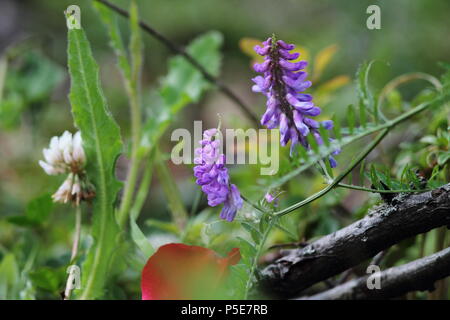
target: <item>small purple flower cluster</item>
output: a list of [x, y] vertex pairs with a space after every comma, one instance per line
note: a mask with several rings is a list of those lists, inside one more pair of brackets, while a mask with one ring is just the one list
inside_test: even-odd
[[[303, 70], [307, 65], [307, 61], [291, 62], [299, 58], [299, 53], [289, 53], [294, 49], [294, 45], [271, 37], [264, 41], [261, 46], [255, 46], [255, 52], [264, 57], [264, 62], [255, 64], [254, 71], [264, 74], [252, 79], [255, 84], [251, 89], [255, 92], [262, 92], [267, 98], [267, 109], [260, 122], [270, 129], [279, 127], [281, 136], [280, 142], [283, 147], [291, 140], [291, 156], [297, 144], [301, 144], [307, 151], [310, 147], [306, 138], [308, 134], [312, 134], [320, 146], [324, 143], [319, 133], [319, 127], [322, 126], [329, 131], [333, 126], [333, 122], [329, 120], [319, 122], [311, 118], [317, 116], [321, 113], [321, 109], [312, 102], [313, 97], [309, 94], [301, 93], [311, 86], [311, 81], [306, 81], [307, 73]], [[336, 167], [337, 163], [331, 155], [329, 159], [331, 167]], [[337, 150], [332, 153], [337, 154], [341, 151]]]
[[208, 198], [208, 205], [213, 207], [223, 203], [224, 205], [220, 215], [221, 218], [231, 222], [234, 218], [238, 210], [242, 208], [243, 202], [238, 189], [234, 184], [230, 184], [228, 171], [225, 166], [225, 155], [220, 152], [221, 141], [217, 137], [218, 129], [209, 129], [204, 132], [203, 136], [203, 140], [199, 141], [202, 147], [195, 149], [196, 155], [194, 162], [196, 165], [194, 168], [194, 176], [197, 178], [196, 183], [202, 186], [202, 191], [206, 193]]

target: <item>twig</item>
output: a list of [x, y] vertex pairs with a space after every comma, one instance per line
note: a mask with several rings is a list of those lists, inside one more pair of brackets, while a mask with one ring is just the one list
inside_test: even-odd
[[434, 290], [434, 282], [440, 279], [450, 276], [450, 247], [435, 254], [409, 263], [401, 266], [388, 269], [379, 274], [380, 289], [368, 289], [367, 282], [369, 275], [353, 280], [329, 290], [310, 297], [304, 297], [299, 299], [307, 299], [318, 300], [331, 299], [335, 300], [340, 299], [385, 299], [397, 297], [409, 292], [417, 290], [423, 291], [426, 290]]
[[[257, 117], [245, 103], [227, 86], [221, 82], [207, 71], [199, 62], [181, 47], [171, 41], [162, 34], [146, 23], [140, 20], [139, 25], [142, 29], [162, 43], [173, 52], [182, 56], [197, 69], [203, 76], [207, 80], [213, 84], [224, 94], [239, 106], [249, 119], [259, 126], [259, 122]], [[129, 12], [106, 0], [94, 0], [108, 7], [124, 17], [129, 18]]]
[[373, 209], [362, 219], [332, 234], [325, 236], [302, 249], [287, 250], [286, 254], [263, 270], [262, 284], [269, 293], [282, 296], [290, 296], [326, 279], [357, 265], [374, 256], [378, 253], [405, 239], [428, 231], [441, 226], [450, 226], [450, 183], [430, 192], [419, 194], [401, 195], [394, 198], [391, 204], [385, 203]]

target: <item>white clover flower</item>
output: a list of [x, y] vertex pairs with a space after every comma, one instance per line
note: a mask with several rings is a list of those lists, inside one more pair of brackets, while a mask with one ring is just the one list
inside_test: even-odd
[[91, 198], [95, 195], [93, 187], [89, 182], [86, 176], [84, 169], [86, 162], [86, 158], [82, 143], [81, 135], [79, 131], [73, 135], [66, 130], [61, 137], [53, 137], [50, 141], [49, 148], [44, 149], [43, 153], [45, 161], [39, 161], [40, 165], [48, 175], [68, 174], [67, 178], [52, 197], [55, 202], [67, 203], [69, 201], [79, 205], [81, 200], [87, 200]]
[[50, 175], [54, 175], [73, 172], [76, 173], [82, 170], [85, 164], [86, 160], [85, 154], [82, 145], [81, 135], [79, 131], [73, 135], [66, 130], [61, 137], [53, 137], [50, 142], [49, 148], [43, 150], [43, 153], [45, 161], [39, 161], [39, 163], [46, 173]]

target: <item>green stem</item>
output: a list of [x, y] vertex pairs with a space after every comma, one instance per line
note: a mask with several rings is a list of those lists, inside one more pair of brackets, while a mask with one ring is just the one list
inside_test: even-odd
[[73, 263], [78, 254], [79, 243], [81, 234], [81, 226], [82, 218], [81, 207], [77, 204], [75, 218], [76, 216], [75, 226], [75, 230], [73, 243], [70, 262]]
[[131, 118], [132, 134], [132, 140], [130, 164], [130, 168], [127, 177], [123, 196], [117, 219], [118, 219], [119, 228], [123, 228], [127, 220], [128, 214], [130, 210], [136, 185], [140, 164], [140, 160], [138, 152], [140, 143], [141, 129], [141, 118], [139, 104], [137, 100], [136, 94], [131, 94], [130, 99]]
[[363, 187], [361, 186], [352, 185], [343, 183], [338, 183], [338, 187], [362, 191], [377, 193], [420, 193], [428, 191], [431, 191], [431, 189], [423, 189], [419, 190], [403, 189], [385, 190], [381, 190]]
[[246, 284], [245, 292], [244, 296], [244, 300], [248, 300], [248, 295], [252, 285], [254, 273], [255, 273], [257, 267], [258, 261], [264, 246], [268, 236], [277, 219], [277, 217], [275, 216], [271, 216], [271, 219], [269, 224], [267, 228], [263, 234], [261, 241], [258, 246], [256, 254], [252, 262], [252, 265], [250, 270], [249, 277]]
[[144, 174], [138, 190], [136, 195], [134, 203], [130, 210], [130, 216], [135, 220], [137, 219], [147, 197], [150, 184], [152, 180], [152, 176], [154, 164], [154, 156], [153, 152], [150, 156], [148, 163], [145, 168]]
[[280, 211], [273, 213], [277, 216], [282, 216], [310, 203], [315, 200], [325, 195], [335, 187], [370, 153], [382, 140], [386, 136], [389, 131], [389, 128], [385, 128], [374, 140], [362, 151], [358, 157], [353, 160], [347, 169], [343, 172], [335, 179], [327, 187], [316, 193], [312, 195], [306, 199]]
[[[71, 264], [73, 264], [78, 254], [79, 243], [81, 234], [81, 227], [82, 217], [81, 208], [78, 204], [76, 207], [75, 218], [75, 228], [74, 237], [71, 254], [70, 263]], [[70, 299], [70, 297], [72, 290], [73, 277], [71, 273], [70, 273], [66, 283], [66, 287], [64, 293], [64, 300], [66, 300]]]
[[139, 156], [139, 151], [141, 136], [141, 120], [140, 99], [139, 84], [142, 61], [142, 53], [141, 40], [137, 23], [138, 9], [134, 0], [131, 3], [131, 15], [130, 22], [131, 36], [129, 48], [131, 56], [131, 75], [129, 80], [125, 79], [125, 83], [130, 101], [131, 125], [132, 139], [130, 165], [121, 205], [118, 214], [118, 223], [120, 228], [124, 228], [132, 204], [134, 192], [136, 187], [137, 180], [141, 159]]

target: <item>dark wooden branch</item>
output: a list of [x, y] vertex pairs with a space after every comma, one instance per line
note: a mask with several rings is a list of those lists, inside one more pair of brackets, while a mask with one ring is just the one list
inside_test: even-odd
[[335, 300], [352, 299], [356, 300], [369, 299], [387, 299], [397, 297], [412, 291], [417, 291], [434, 290], [434, 282], [449, 276], [450, 276], [450, 247], [430, 256], [420, 259], [398, 267], [394, 267], [380, 272], [380, 289], [368, 289], [367, 282], [369, 275], [353, 280], [329, 290], [310, 297], [304, 297], [299, 299], [326, 300]]
[[267, 293], [283, 297], [291, 296], [317, 283], [357, 265], [374, 256], [378, 253], [405, 239], [441, 226], [450, 227], [450, 183], [437, 189], [420, 194], [400, 195], [396, 196], [390, 204], [383, 204], [372, 209], [366, 217], [332, 234], [325, 236], [302, 249], [288, 250], [284, 256], [265, 268], [262, 272], [262, 279], [261, 284]]
[[[257, 126], [259, 126], [259, 121], [257, 117], [247, 105], [227, 86], [212, 75], [193, 57], [180, 46], [171, 41], [161, 33], [143, 21], [139, 21], [140, 28], [159, 41], [163, 44], [170, 50], [175, 53], [180, 55], [184, 58], [200, 72], [206, 80], [210, 82], [214, 85], [231, 100], [238, 105], [247, 117]], [[129, 12], [114, 4], [106, 0], [93, 0], [102, 4], [124, 17], [129, 18]]]

